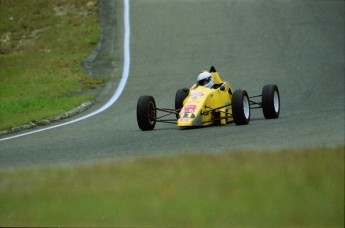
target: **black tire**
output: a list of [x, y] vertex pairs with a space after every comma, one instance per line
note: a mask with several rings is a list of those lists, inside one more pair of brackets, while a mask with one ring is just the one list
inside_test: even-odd
[[279, 117], [280, 109], [280, 98], [279, 91], [277, 86], [272, 84], [273, 85], [266, 85], [263, 87], [262, 94], [262, 106], [264, 117], [267, 119], [274, 119]]
[[146, 131], [154, 129], [156, 122], [156, 106], [154, 98], [151, 96], [142, 96], [138, 98], [137, 109], [137, 121], [138, 125], [141, 130]]
[[244, 90], [237, 90], [233, 93], [232, 100], [232, 113], [234, 121], [236, 125], [246, 125], [249, 123], [250, 119], [250, 104], [248, 95], [246, 91]]
[[[188, 95], [189, 93], [189, 89], [185, 88], [183, 89], [181, 89], [177, 90], [175, 98], [175, 109], [177, 110], [182, 108], [183, 106], [183, 102]], [[176, 118], [179, 119], [179, 114], [176, 114]]]

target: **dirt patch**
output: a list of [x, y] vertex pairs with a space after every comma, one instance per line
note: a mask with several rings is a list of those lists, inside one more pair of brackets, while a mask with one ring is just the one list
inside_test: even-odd
[[96, 77], [113, 76], [116, 69], [116, 65], [117, 55], [116, 51], [117, 47], [118, 33], [117, 18], [118, 14], [117, 10], [118, 8], [118, 1], [112, 1], [100, 0], [100, 18], [101, 30], [100, 39], [97, 45], [91, 53], [89, 57], [83, 62], [83, 66], [86, 72], [89, 76]]

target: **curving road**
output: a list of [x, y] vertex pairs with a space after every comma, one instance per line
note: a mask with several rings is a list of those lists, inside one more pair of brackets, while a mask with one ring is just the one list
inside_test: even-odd
[[[147, 1], [131, 1], [131, 61], [129, 78], [124, 91], [115, 104], [105, 111], [88, 119], [66, 126], [9, 140], [0, 141], [0, 169], [38, 166], [71, 165], [98, 160], [128, 158], [140, 156], [167, 155], [189, 152], [221, 152], [226, 150], [249, 149], [264, 149], [335, 146], [344, 145], [344, 62], [344, 1], [230, 1], [226, 0], [208, 1], [181, 0], [169, 1], [145, 0]], [[230, 125], [179, 131], [175, 125], [158, 124], [152, 132], [140, 132], [136, 122], [136, 103], [139, 95], [154, 95], [158, 106], [173, 107], [176, 89], [192, 85], [199, 71], [207, 69], [214, 64], [224, 80], [230, 81], [233, 88], [246, 89], [250, 95], [260, 94], [263, 84], [274, 83], [280, 87], [282, 109], [280, 118], [276, 120], [265, 120], [260, 110], [253, 110], [251, 123], [247, 126]], [[112, 95], [116, 87], [116, 81], [100, 95], [100, 101], [89, 112], [94, 111], [105, 103]], [[123, 30], [122, 11], [117, 10], [119, 15], [116, 21], [119, 33]], [[113, 42], [123, 43], [122, 37]], [[122, 75], [120, 67], [115, 74]]]

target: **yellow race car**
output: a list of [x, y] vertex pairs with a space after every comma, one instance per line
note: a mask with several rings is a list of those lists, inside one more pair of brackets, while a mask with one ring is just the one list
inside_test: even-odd
[[[177, 90], [175, 98], [175, 109], [165, 108], [160, 108], [156, 107], [155, 99], [151, 96], [143, 96], [139, 97], [137, 105], [137, 122], [140, 129], [145, 131], [154, 129], [156, 122], [171, 123], [177, 124], [179, 128], [199, 127], [203, 126], [225, 124], [235, 122], [236, 125], [247, 125], [250, 120], [250, 109], [262, 108], [265, 119], [273, 119], [279, 117], [280, 109], [280, 97], [277, 85], [272, 84], [264, 86], [261, 95], [249, 97], [245, 90], [237, 90], [233, 91], [229, 83], [221, 79], [216, 69], [212, 66], [209, 72], [212, 76], [214, 81], [211, 88], [204, 87], [198, 83], [193, 85], [190, 89], [186, 88]], [[261, 98], [261, 101], [254, 101], [254, 98]], [[173, 114], [175, 118], [167, 118]], [[164, 114], [158, 116], [159, 112]]]

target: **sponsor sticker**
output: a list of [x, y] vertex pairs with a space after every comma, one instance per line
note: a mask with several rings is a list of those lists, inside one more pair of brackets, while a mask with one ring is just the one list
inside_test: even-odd
[[196, 105], [185, 105], [184, 108], [184, 112], [194, 112], [196, 108]]
[[191, 93], [191, 97], [200, 97], [204, 96], [204, 93], [199, 91], [194, 91]]

